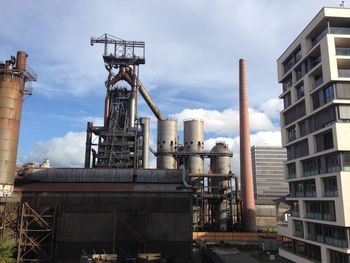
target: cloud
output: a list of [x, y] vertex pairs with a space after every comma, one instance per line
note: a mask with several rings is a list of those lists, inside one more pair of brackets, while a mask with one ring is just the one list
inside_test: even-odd
[[41, 163], [43, 159], [49, 159], [52, 166], [55, 167], [82, 167], [84, 164], [85, 144], [86, 132], [74, 132], [70, 131], [62, 137], [57, 137], [50, 139], [46, 141], [42, 141], [38, 142], [34, 150], [30, 153], [29, 157], [29, 161], [39, 163]]
[[[185, 109], [177, 114], [171, 115], [171, 117], [178, 119], [179, 124], [179, 128], [182, 129], [182, 124], [185, 119], [195, 118], [204, 120], [205, 132], [211, 132], [219, 134], [237, 134], [239, 131], [239, 110], [227, 109], [222, 111], [203, 109]], [[275, 114], [274, 112], [270, 112], [274, 109], [271, 106], [270, 108], [266, 107], [267, 112], [261, 112], [251, 108], [249, 109], [250, 127], [251, 131], [263, 131], [276, 130], [277, 128], [270, 119], [271, 114]]]
[[275, 119], [279, 119], [280, 115], [280, 112], [283, 108], [283, 101], [278, 98], [272, 98], [268, 100], [261, 103], [260, 108], [259, 106], [260, 111], [264, 112], [265, 114], [271, 118]]

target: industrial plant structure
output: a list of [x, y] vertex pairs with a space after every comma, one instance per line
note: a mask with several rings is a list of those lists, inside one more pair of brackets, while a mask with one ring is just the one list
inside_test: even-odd
[[[184, 142], [180, 143], [177, 133], [177, 120], [164, 118], [139, 79], [139, 66], [145, 63], [145, 43], [140, 41], [127, 41], [105, 34], [100, 37], [91, 39], [91, 45], [99, 43], [104, 45], [103, 59], [108, 73], [105, 102], [103, 126], [96, 126], [90, 121], [87, 125], [85, 161], [85, 168], [42, 168], [26, 166], [19, 169], [15, 178], [17, 144], [22, 98], [26, 90], [24, 83], [37, 79], [26, 67], [24, 52], [18, 52], [17, 57], [0, 64], [0, 137], [1, 185], [0, 210], [1, 234], [11, 235], [17, 239], [17, 262], [76, 262], [82, 254], [112, 254], [121, 262], [137, 261], [138, 255], [156, 254], [173, 262], [190, 262], [192, 251], [192, 230], [223, 231], [238, 229], [241, 225], [248, 231], [255, 231], [254, 200], [251, 170], [243, 171], [242, 222], [237, 177], [232, 174], [231, 163], [232, 154], [225, 143], [219, 142], [209, 151], [204, 150], [204, 121], [195, 119], [184, 121]], [[158, 120], [157, 151], [151, 151], [157, 158], [157, 169], [149, 169], [148, 162], [150, 149], [149, 144], [150, 118], [137, 116], [138, 92], [140, 93]], [[247, 116], [247, 100], [244, 100], [245, 114], [243, 120], [246, 137], [249, 132]], [[204, 158], [210, 158], [210, 172], [204, 173]], [[250, 145], [245, 145], [245, 156], [250, 158]], [[118, 86], [121, 80], [126, 81], [130, 87]], [[246, 93], [246, 79], [241, 84]], [[245, 167], [252, 167], [247, 158]]]
[[350, 183], [350, 142], [349, 138], [350, 128], [350, 25], [350, 8], [323, 8], [312, 20], [281, 56], [278, 60], [278, 80], [283, 86], [281, 97], [284, 102], [284, 108], [281, 113], [282, 135], [282, 144], [287, 150], [287, 160], [285, 164], [286, 178], [289, 183], [289, 194], [288, 199], [291, 203], [292, 208], [287, 225], [280, 225], [278, 231], [282, 237], [283, 245], [280, 249], [280, 255], [296, 262], [328, 262], [332, 263], [349, 262], [350, 258], [350, 240], [349, 236], [350, 218], [350, 197], [348, 190]]

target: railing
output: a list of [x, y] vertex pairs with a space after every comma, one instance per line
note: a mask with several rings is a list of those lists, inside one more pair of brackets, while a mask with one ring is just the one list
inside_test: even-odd
[[336, 238], [329, 237], [325, 236], [325, 241], [324, 243], [338, 247], [347, 247], [347, 241], [345, 240], [340, 239]]
[[338, 69], [338, 76], [341, 77], [350, 77], [350, 69]]
[[335, 190], [325, 190], [325, 197], [337, 197], [338, 196], [338, 192], [336, 188]]
[[315, 79], [314, 83], [314, 87], [317, 87], [323, 83], [323, 77], [319, 77], [318, 79]]
[[291, 210], [290, 213], [291, 211], [291, 216], [296, 217], [300, 217], [300, 215], [299, 211]]
[[336, 50], [336, 55], [342, 55], [349, 56], [350, 54], [350, 48], [343, 48], [337, 47]]

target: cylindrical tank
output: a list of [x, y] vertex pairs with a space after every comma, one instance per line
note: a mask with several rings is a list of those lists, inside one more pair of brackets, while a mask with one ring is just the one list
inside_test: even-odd
[[14, 66], [12, 62], [7, 63], [12, 66], [1, 70], [0, 71], [0, 195], [12, 195], [14, 180], [16, 169], [16, 163], [19, 133], [24, 87], [25, 80], [24, 71], [26, 68], [26, 62], [27, 54], [22, 51], [17, 53], [16, 63]]
[[184, 120], [184, 151], [186, 152], [193, 153], [193, 155], [187, 157], [185, 164], [190, 173], [204, 173], [204, 160], [202, 156], [197, 153], [203, 152], [204, 148], [204, 121], [196, 119]]
[[140, 123], [142, 128], [143, 138], [143, 146], [142, 144], [143, 152], [143, 160], [142, 165], [143, 169], [148, 169], [149, 167], [149, 142], [150, 124], [150, 118], [144, 117], [142, 118], [140, 118]]
[[[211, 171], [215, 174], [227, 174], [231, 172], [231, 159], [233, 159], [229, 156], [214, 156], [210, 158], [210, 167]], [[211, 153], [218, 153], [222, 154], [225, 153], [230, 154], [230, 151], [227, 144], [224, 142], [216, 142], [216, 145], [211, 149]]]
[[[228, 204], [226, 200], [222, 199], [214, 203], [212, 207], [216, 225], [215, 226], [216, 230], [225, 231], [227, 230], [227, 212]], [[231, 156], [212, 156], [210, 159], [210, 167], [211, 171], [215, 174], [227, 174], [231, 173]], [[229, 185], [227, 179], [224, 180], [219, 178], [210, 178], [212, 187], [213, 187], [212, 192], [215, 194], [226, 194], [231, 190], [227, 188]], [[229, 155], [230, 151], [227, 144], [223, 142], [217, 142], [215, 146], [211, 149], [211, 153], [225, 154], [225, 153]]]
[[167, 119], [163, 120], [158, 120], [157, 152], [158, 153], [157, 160], [157, 169], [177, 169], [177, 164], [175, 156], [171, 154], [176, 152], [178, 148], [177, 129], [177, 120], [171, 119]]

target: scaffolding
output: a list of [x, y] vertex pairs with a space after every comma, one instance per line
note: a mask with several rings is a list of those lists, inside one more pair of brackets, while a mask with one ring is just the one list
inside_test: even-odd
[[20, 205], [18, 228], [18, 232], [17, 263], [28, 262], [54, 262], [55, 248], [55, 239], [56, 227], [59, 210], [59, 205], [56, 203], [50, 205], [40, 212], [35, 210], [26, 202]]

